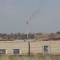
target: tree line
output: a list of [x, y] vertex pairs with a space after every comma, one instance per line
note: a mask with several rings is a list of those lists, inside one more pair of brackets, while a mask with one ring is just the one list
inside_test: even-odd
[[[9, 33], [11, 34], [4, 33], [0, 33], [0, 40], [16, 40], [17, 39], [18, 40], [23, 39], [21, 40], [26, 39], [27, 39], [27, 34], [23, 33], [19, 33], [21, 32], [17, 33]], [[29, 39], [33, 39], [37, 37], [36, 36], [40, 35], [44, 35], [44, 34], [40, 32], [41, 33], [29, 33], [28, 36]], [[48, 36], [50, 37], [54, 37], [54, 35], [56, 34], [52, 33]], [[55, 33], [60, 35], [60, 31], [58, 31]]]
[[[0, 41], [1, 39], [5, 40], [9, 40], [22, 39], [27, 39], [27, 34], [21, 33], [9, 33], [11, 34], [4, 33], [0, 33]], [[29, 39], [31, 39], [35, 38], [35, 34], [33, 33], [29, 33], [28, 36]]]

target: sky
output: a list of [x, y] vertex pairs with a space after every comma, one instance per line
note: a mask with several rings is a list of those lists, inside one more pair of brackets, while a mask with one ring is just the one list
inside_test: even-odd
[[[48, 33], [53, 32], [60, 31], [60, 0], [0, 0], [0, 33], [19, 33], [17, 32], [26, 33], [27, 31], [27, 26], [26, 21], [29, 20], [28, 28], [28, 32], [36, 33], [39, 32]], [[31, 18], [30, 20], [28, 19]]]

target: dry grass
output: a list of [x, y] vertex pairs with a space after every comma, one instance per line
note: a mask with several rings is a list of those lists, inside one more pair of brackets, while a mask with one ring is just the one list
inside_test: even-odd
[[0, 55], [0, 60], [60, 60], [60, 56], [58, 55], [36, 55], [30, 56], [26, 56], [14, 55]]

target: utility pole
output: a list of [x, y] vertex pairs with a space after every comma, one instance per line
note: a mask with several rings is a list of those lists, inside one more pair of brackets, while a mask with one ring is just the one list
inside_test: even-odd
[[27, 20], [26, 24], [27, 22], [27, 40], [28, 38], [28, 33], [29, 35], [28, 30], [28, 26], [29, 22]]
[[[30, 57], [30, 42], [28, 42], [28, 54]], [[28, 24], [29, 24], [27, 20], [27, 40], [29, 37], [28, 28]]]
[[[27, 22], [27, 40], [29, 37], [28, 26], [29, 22], [27, 20], [26, 24]], [[28, 54], [30, 57], [30, 42], [28, 42]]]
[[28, 54], [30, 57], [30, 42], [28, 42]]

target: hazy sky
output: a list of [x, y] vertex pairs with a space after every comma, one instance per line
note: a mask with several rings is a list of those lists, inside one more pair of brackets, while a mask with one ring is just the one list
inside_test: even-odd
[[60, 31], [60, 0], [0, 0], [0, 33], [9, 33], [13, 32], [14, 33], [20, 32], [23, 33], [21, 32], [26, 33], [26, 26], [27, 28], [26, 20], [29, 18], [27, 17], [31, 17], [34, 12], [38, 9], [39, 10], [33, 17], [29, 22], [29, 27], [28, 25], [29, 29], [29, 32], [53, 32]]

